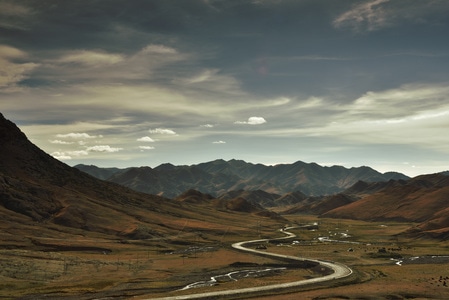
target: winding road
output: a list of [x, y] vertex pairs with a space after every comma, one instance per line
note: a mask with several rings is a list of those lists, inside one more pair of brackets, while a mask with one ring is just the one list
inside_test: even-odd
[[306, 263], [316, 264], [329, 269], [333, 270], [333, 273], [320, 277], [308, 279], [285, 283], [262, 286], [238, 289], [210, 292], [186, 295], [175, 296], [159, 298], [153, 298], [151, 299], [168, 300], [195, 299], [234, 299], [242, 297], [261, 295], [266, 295], [270, 293], [294, 291], [301, 287], [318, 283], [349, 277], [353, 272], [350, 268], [345, 265], [339, 263], [327, 261], [291, 256], [273, 253], [245, 247], [245, 245], [268, 242], [268, 241], [288, 239], [296, 237], [296, 235], [285, 230], [296, 228], [294, 227], [290, 227], [279, 230], [288, 236], [272, 239], [263, 239], [239, 242], [232, 244], [232, 248], [242, 251], [252, 253], [256, 255], [272, 258], [285, 261], [296, 262], [300, 261]]

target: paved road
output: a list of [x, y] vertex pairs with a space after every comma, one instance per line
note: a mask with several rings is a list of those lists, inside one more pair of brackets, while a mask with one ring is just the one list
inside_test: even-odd
[[286, 283], [255, 287], [221, 291], [194, 294], [159, 298], [154, 298], [152, 299], [167, 300], [196, 299], [234, 299], [247, 296], [273, 292], [278, 292], [282, 290], [293, 290], [296, 288], [317, 283], [325, 282], [350, 276], [352, 274], [352, 270], [348, 267], [342, 264], [334, 262], [311, 259], [285, 255], [277, 254], [255, 249], [244, 247], [247, 245], [257, 243], [264, 243], [273, 240], [279, 240], [292, 238], [296, 236], [296, 235], [285, 230], [293, 228], [280, 229], [280, 231], [288, 236], [274, 239], [262, 239], [249, 241], [245, 241], [232, 244], [232, 247], [238, 250], [252, 253], [257, 255], [289, 261], [296, 261], [316, 263], [322, 266], [333, 270], [334, 272], [325, 276]]

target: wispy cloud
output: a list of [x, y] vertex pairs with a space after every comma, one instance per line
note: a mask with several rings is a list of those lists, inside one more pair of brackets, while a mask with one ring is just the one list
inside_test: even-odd
[[309, 54], [311, 55], [290, 56], [280, 57], [272, 57], [266, 58], [272, 61], [348, 61], [354, 59], [354, 58], [341, 57], [337, 56], [328, 56], [313, 54]]
[[152, 146], [151, 146], [139, 146], [140, 149], [145, 150], [152, 150], [156, 148]]
[[169, 55], [176, 54], [179, 52], [175, 49], [164, 45], [158, 44], [150, 44], [143, 48], [140, 52], [142, 54], [156, 54]]
[[219, 71], [218, 69], [208, 69], [202, 71], [198, 74], [186, 80], [188, 83], [192, 84], [204, 82], [212, 79]]
[[377, 119], [397, 119], [421, 114], [427, 111], [439, 110], [448, 106], [449, 94], [449, 86], [446, 84], [406, 84], [394, 89], [375, 92], [369, 91], [354, 101], [352, 105], [349, 107], [349, 111], [352, 116], [356, 116], [360, 118]]
[[33, 13], [32, 12], [30, 8], [17, 3], [6, 2], [2, 2], [0, 5], [1, 9], [0, 11], [0, 15], [11, 16], [28, 16]]
[[69, 155], [74, 156], [81, 156], [88, 155], [88, 152], [85, 150], [76, 150], [74, 151], [69, 151], [65, 152]]
[[353, 103], [340, 107], [340, 112], [336, 111], [333, 116], [328, 114], [328, 120], [320, 126], [315, 126], [308, 128], [300, 128], [290, 131], [290, 134], [319, 138], [324, 137], [331, 137], [335, 139], [366, 144], [403, 145], [416, 146], [435, 151], [449, 152], [449, 147], [447, 143], [446, 132], [449, 125], [449, 87], [445, 84], [434, 85], [430, 84], [409, 84], [393, 89], [367, 93], [356, 99]]
[[389, 0], [371, 0], [369, 1], [365, 1], [352, 7], [353, 8], [349, 10], [342, 14], [333, 21], [333, 25], [337, 28], [341, 28], [348, 27], [353, 30], [357, 32], [364, 30], [373, 31], [385, 27], [388, 23], [387, 15], [385, 11], [382, 6], [383, 3], [389, 2]]
[[27, 53], [19, 49], [8, 45], [4, 45], [0, 44], [0, 57], [4, 59], [7, 58], [22, 58], [27, 56]]
[[66, 134], [57, 134], [56, 137], [61, 138], [79, 139], [87, 139], [100, 138], [103, 136], [94, 136], [90, 135], [87, 133], [68, 133]]
[[124, 56], [120, 54], [115, 54], [107, 53], [103, 51], [97, 51], [80, 50], [76, 51], [73, 51], [64, 55], [64, 56], [58, 59], [58, 63], [77, 63], [85, 66], [94, 67], [108, 65], [116, 64], [124, 60]]
[[20, 4], [15, 1], [15, 3], [11, 2], [2, 1], [0, 4], [0, 28], [12, 29], [17, 30], [29, 30], [30, 26], [28, 23], [31, 18], [36, 12], [30, 8], [21, 4]]
[[113, 147], [112, 147], [108, 145], [97, 145], [95, 146], [89, 147], [86, 149], [87, 151], [100, 152], [105, 152], [110, 153], [117, 152], [123, 150], [123, 148]]
[[226, 144], [226, 142], [221, 140], [212, 142], [214, 144]]
[[0, 45], [0, 69], [2, 70], [0, 73], [0, 91], [8, 92], [12, 92], [17, 91], [18, 87], [18, 83], [27, 78], [33, 70], [39, 66], [39, 64], [31, 62], [16, 62], [16, 59], [22, 59], [26, 58], [27, 54], [23, 51], [17, 48], [6, 45]]
[[357, 33], [362, 33], [368, 31], [374, 31], [398, 25], [404, 26], [406, 24], [432, 25], [435, 29], [443, 23], [441, 19], [446, 17], [449, 9], [448, 2], [443, 0], [429, 1], [415, 1], [412, 6], [406, 1], [374, 0], [368, 0], [366, 1], [359, 1], [348, 10], [338, 16], [332, 23], [335, 28], [345, 29], [349, 29]]
[[[187, 54], [178, 52], [176, 49], [162, 45], [156, 45], [150, 44], [132, 53], [126, 53], [112, 52], [97, 48], [59, 50], [50, 57], [58, 57], [42, 60], [42, 75], [48, 80], [58, 80], [61, 78], [82, 82], [84, 86], [89, 86], [106, 82], [110, 83], [111, 81], [120, 82], [124, 80], [140, 82], [142, 80], [148, 81], [159, 78], [166, 78], [170, 66], [177, 62], [186, 61], [189, 56]], [[164, 66], [165, 68], [162, 72], [155, 72]]]
[[53, 144], [69, 145], [74, 143], [72, 142], [64, 141], [60, 140], [50, 140], [49, 142]]

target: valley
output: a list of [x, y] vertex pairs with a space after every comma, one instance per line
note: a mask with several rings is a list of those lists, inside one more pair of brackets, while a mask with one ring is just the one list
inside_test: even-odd
[[[94, 177], [58, 161], [31, 143], [16, 125], [0, 116], [0, 285], [0, 299], [150, 299], [211, 293], [222, 297], [226, 291], [257, 289], [255, 293], [228, 296], [233, 298], [278, 299], [361, 299], [417, 299], [428, 298], [443, 299], [449, 297], [449, 276], [448, 205], [449, 177], [445, 174], [424, 175], [409, 179], [387, 179], [377, 182], [366, 182], [353, 178], [354, 184], [339, 193], [320, 196], [307, 195], [300, 191], [291, 191], [281, 196], [269, 190], [228, 190], [218, 197], [190, 188], [172, 198], [147, 193]], [[299, 166], [324, 171], [320, 166], [298, 163], [294, 166], [281, 166], [292, 171], [286, 178], [299, 178], [305, 174]], [[247, 167], [246, 163], [217, 161], [207, 165], [210, 173], [212, 167], [240, 166]], [[338, 269], [347, 271], [348, 276], [336, 277]], [[323, 180], [307, 180], [309, 184], [313, 181], [320, 186]], [[274, 171], [268, 168], [258, 174]], [[179, 177], [173, 184], [182, 183]], [[336, 168], [345, 174], [344, 168]], [[225, 178], [216, 172], [217, 178]]]
[[0, 300], [216, 300], [235, 299], [276, 300], [400, 300], [449, 299], [449, 38], [449, 0], [408, 1], [402, 0], [65, 0], [0, 0]]
[[[61, 238], [40, 238], [40, 244], [17, 248], [3, 244], [0, 252], [1, 276], [1, 295], [3, 299], [93, 299], [104, 298], [127, 299], [150, 299], [220, 291], [283, 284], [311, 278], [318, 278], [330, 273], [315, 267], [300, 267], [265, 256], [253, 255], [232, 249], [231, 244], [239, 240], [248, 240], [256, 238], [277, 238], [281, 236], [277, 229], [280, 224], [258, 218], [248, 219], [252, 226], [241, 224], [237, 215], [232, 221], [241, 228], [236, 231], [230, 230], [226, 232], [215, 230], [181, 232], [177, 235], [161, 239], [135, 240], [122, 240], [100, 235], [88, 237], [71, 236], [70, 240]], [[267, 299], [291, 299], [298, 296], [304, 299], [329, 299], [337, 297], [347, 297], [351, 299], [360, 299], [361, 295], [377, 299], [386, 299], [395, 296], [409, 299], [428, 298], [443, 299], [449, 295], [447, 266], [449, 262], [449, 245], [447, 241], [442, 242], [401, 238], [396, 235], [412, 224], [397, 222], [373, 222], [333, 219], [323, 219], [310, 216], [293, 216], [286, 216], [293, 225], [318, 223], [318, 228], [309, 230], [298, 228], [289, 229], [296, 237], [276, 241], [264, 242], [258, 251], [343, 263], [355, 271], [350, 280], [336, 281], [286, 290], [285, 297], [282, 291], [266, 292]], [[234, 280], [220, 280], [214, 285], [183, 289], [186, 285], [207, 280], [214, 276], [247, 270], [264, 270], [270, 268], [279, 270], [252, 277], [248, 276]], [[254, 299], [264, 299], [264, 293], [259, 293]], [[257, 244], [253, 244], [246, 246], [256, 250]], [[319, 237], [332, 237], [332, 239], [323, 239]]]

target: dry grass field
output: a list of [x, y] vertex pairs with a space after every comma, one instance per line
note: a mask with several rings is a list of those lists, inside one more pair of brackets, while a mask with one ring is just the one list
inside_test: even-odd
[[[234, 225], [227, 230], [215, 231], [210, 228], [199, 228], [196, 223], [193, 230], [187, 226], [175, 236], [151, 240], [122, 240], [103, 235], [65, 239], [61, 237], [34, 239], [34, 246], [13, 247], [11, 240], [8, 247], [5, 235], [0, 253], [0, 299], [94, 299], [103, 298], [126, 299], [143, 299], [271, 284], [298, 280], [321, 275], [310, 269], [293, 269], [280, 262], [235, 251], [229, 246], [233, 242], [258, 238], [278, 237], [280, 223], [269, 219], [239, 214], [230, 219], [226, 222], [235, 221]], [[341, 262], [354, 269], [358, 277], [357, 282], [348, 285], [310, 288], [291, 294], [265, 296], [256, 299], [449, 299], [449, 258], [439, 256], [449, 256], [449, 241], [411, 240], [396, 235], [414, 224], [394, 223], [377, 223], [347, 220], [319, 219], [309, 216], [291, 216], [285, 217], [293, 224], [318, 223], [318, 230], [292, 229], [298, 237], [282, 243], [266, 243], [266, 251]], [[277, 268], [281, 267], [288, 269], [263, 273], [256, 277], [240, 278], [236, 282], [222, 275], [215, 286], [199, 287], [178, 291], [193, 282], [208, 281], [210, 277], [248, 269], [255, 270]]]
[[[6, 223], [0, 234], [0, 299], [94, 299], [108, 297], [123, 299], [141, 295], [154, 295], [159, 297], [179, 289], [190, 283], [218, 274], [245, 267], [245, 265], [229, 266], [237, 262], [257, 264], [278, 263], [231, 250], [230, 243], [237, 241], [251, 239], [259, 235], [265, 237], [277, 237], [276, 229], [283, 225], [278, 221], [244, 213], [222, 213], [214, 212], [215, 217], [222, 217], [223, 224], [192, 219], [176, 220], [167, 219], [165, 224], [171, 228], [180, 228], [174, 234], [150, 239], [130, 239], [117, 236], [55, 226], [48, 229], [37, 227], [10, 228]], [[205, 211], [203, 215], [206, 220], [210, 218]]]
[[[311, 290], [290, 294], [254, 298], [258, 299], [273, 299], [277, 300], [298, 299], [449, 299], [449, 241], [413, 240], [397, 236], [398, 233], [410, 227], [412, 224], [385, 222], [370, 222], [330, 219], [317, 219], [303, 216], [299, 219], [291, 215], [288, 219], [306, 221], [317, 221], [321, 225], [319, 230], [310, 232], [296, 231], [300, 240], [304, 240], [304, 244], [297, 246], [293, 245], [276, 246], [277, 251], [271, 247], [266, 250], [280, 252], [313, 258], [337, 261], [347, 264], [358, 274], [360, 282], [355, 284]], [[337, 241], [316, 242], [319, 236], [326, 236]], [[310, 244], [306, 241], [315, 241]], [[346, 233], [350, 237], [344, 237]]]

